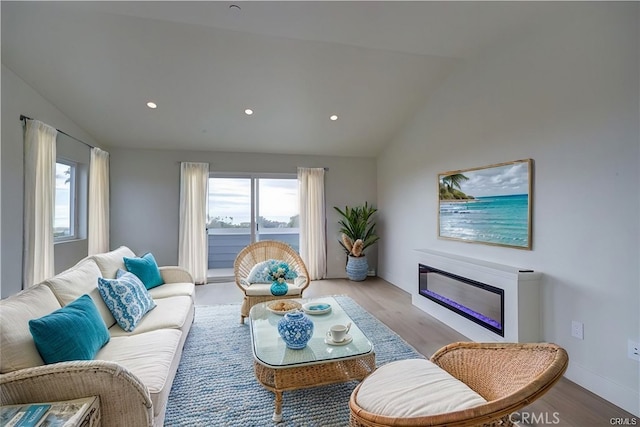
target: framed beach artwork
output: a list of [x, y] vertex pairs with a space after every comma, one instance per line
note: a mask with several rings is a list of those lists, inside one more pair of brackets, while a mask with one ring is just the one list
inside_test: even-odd
[[466, 242], [495, 245], [531, 250], [532, 174], [533, 159], [525, 159], [482, 167], [445, 172], [438, 175], [439, 200], [438, 237]]

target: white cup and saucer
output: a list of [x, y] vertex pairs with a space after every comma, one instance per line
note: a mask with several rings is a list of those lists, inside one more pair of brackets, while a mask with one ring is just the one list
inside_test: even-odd
[[351, 342], [353, 338], [348, 332], [349, 332], [352, 323], [348, 323], [350, 324], [344, 325], [339, 324], [331, 326], [330, 330], [326, 332], [325, 343], [329, 345], [345, 345]]

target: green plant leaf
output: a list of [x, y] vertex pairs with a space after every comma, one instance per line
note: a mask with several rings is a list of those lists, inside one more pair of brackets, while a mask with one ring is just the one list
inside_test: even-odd
[[[366, 201], [363, 206], [359, 206], [351, 207], [347, 206], [343, 209], [333, 206], [341, 217], [338, 223], [340, 227], [340, 233], [344, 234], [353, 241], [360, 239], [363, 241], [363, 254], [365, 249], [374, 244], [380, 239], [376, 234], [376, 224], [372, 216], [377, 212], [377, 208], [369, 205]], [[348, 256], [350, 252], [339, 239], [339, 243]]]

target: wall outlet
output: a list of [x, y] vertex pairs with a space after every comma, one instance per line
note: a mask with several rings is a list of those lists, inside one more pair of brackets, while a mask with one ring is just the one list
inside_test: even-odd
[[581, 340], [585, 339], [584, 338], [584, 326], [582, 322], [574, 321], [572, 321], [571, 326], [571, 336]]
[[629, 339], [628, 342], [628, 357], [633, 360], [640, 361], [640, 343], [636, 342], [633, 341]]

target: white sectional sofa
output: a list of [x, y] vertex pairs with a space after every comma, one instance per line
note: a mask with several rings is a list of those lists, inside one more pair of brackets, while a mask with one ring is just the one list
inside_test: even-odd
[[[128, 248], [123, 246], [113, 251], [85, 258], [69, 269], [35, 286], [0, 301], [0, 405], [67, 400], [90, 396], [100, 396], [102, 427], [145, 426], [163, 426], [168, 397], [181, 357], [183, 346], [194, 318], [195, 287], [191, 275], [185, 270], [178, 267], [160, 267], [161, 276], [165, 283], [148, 291], [157, 306], [143, 317], [132, 332], [127, 332], [119, 326], [98, 292], [97, 283], [99, 277], [114, 278], [118, 269], [125, 269], [123, 258], [137, 256]], [[29, 328], [29, 320], [42, 317], [72, 302], [87, 293], [95, 304], [108, 330], [110, 340], [98, 352], [93, 360], [64, 362], [45, 364], [36, 347]]]

